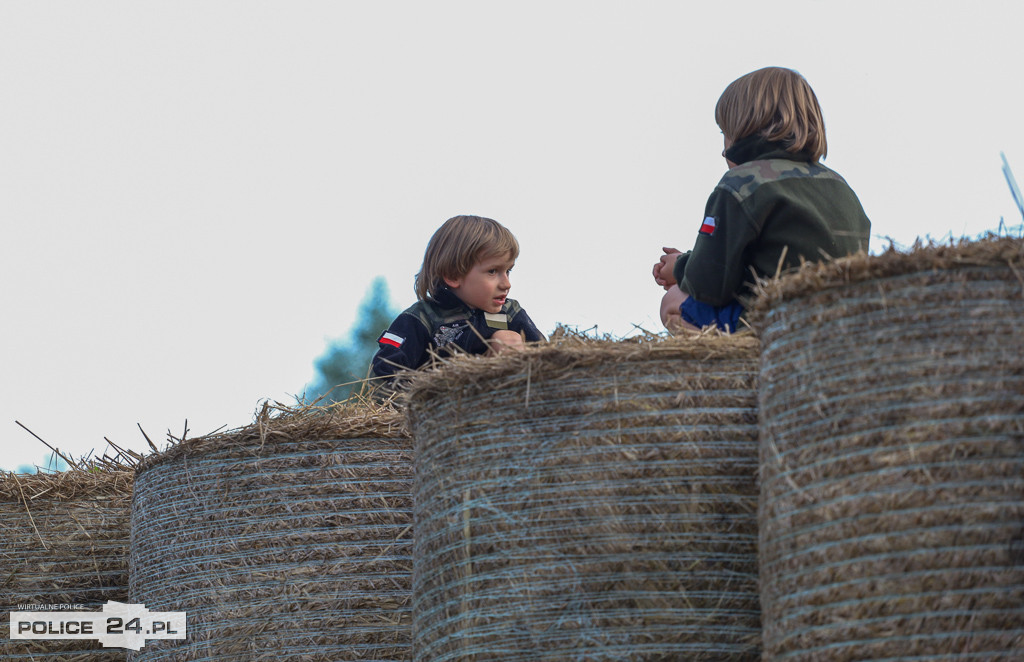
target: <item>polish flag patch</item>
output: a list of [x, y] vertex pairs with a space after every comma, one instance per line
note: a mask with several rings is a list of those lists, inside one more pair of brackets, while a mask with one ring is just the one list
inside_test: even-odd
[[716, 221], [714, 217], [706, 217], [703, 221], [699, 231], [702, 234], [712, 235], [715, 229], [716, 225]]
[[397, 348], [401, 347], [405, 340], [404, 338], [395, 334], [385, 331], [378, 340], [378, 343], [384, 345], [389, 345]]

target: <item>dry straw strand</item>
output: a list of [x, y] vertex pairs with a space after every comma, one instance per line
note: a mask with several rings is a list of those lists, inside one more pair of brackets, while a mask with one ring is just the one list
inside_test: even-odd
[[760, 394], [761, 450], [760, 554], [765, 656], [788, 661], [887, 659], [1016, 659], [1024, 648], [1024, 289], [1017, 266], [1024, 256], [1024, 241], [1010, 238], [990, 238], [980, 241], [916, 246], [905, 254], [891, 250], [879, 256], [859, 256], [804, 267], [795, 274], [764, 285], [755, 316], [763, 347]]
[[407, 416], [416, 444], [413, 640], [416, 660], [478, 660], [759, 659], [759, 623], [756, 581], [756, 340], [747, 334], [730, 337], [597, 339], [563, 336], [556, 342], [497, 357], [461, 357], [413, 377], [407, 392]]

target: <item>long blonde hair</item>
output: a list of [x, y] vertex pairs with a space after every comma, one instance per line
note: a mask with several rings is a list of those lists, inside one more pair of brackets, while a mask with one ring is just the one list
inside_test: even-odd
[[499, 256], [510, 255], [513, 262], [519, 255], [519, 245], [514, 235], [497, 221], [479, 216], [461, 215], [448, 219], [433, 235], [428, 243], [421, 268], [415, 279], [415, 290], [419, 300], [436, 300], [437, 296], [445, 286], [444, 278], [457, 279], [466, 275], [478, 260], [492, 255]]
[[815, 94], [803, 76], [794, 70], [778, 67], [767, 67], [742, 76], [727, 87], [716, 104], [715, 119], [725, 135], [734, 142], [756, 133], [769, 141], [782, 142], [790, 153], [811, 152], [814, 162], [827, 155], [827, 144], [823, 117]]

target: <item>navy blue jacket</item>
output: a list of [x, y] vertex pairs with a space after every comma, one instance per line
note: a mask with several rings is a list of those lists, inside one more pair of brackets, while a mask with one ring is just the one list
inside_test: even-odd
[[484, 354], [488, 348], [484, 341], [490, 338], [496, 330], [505, 329], [522, 333], [527, 341], [537, 341], [545, 339], [528, 315], [515, 300], [507, 299], [499, 313], [492, 314], [467, 306], [451, 290], [445, 289], [438, 296], [436, 301], [419, 301], [401, 313], [378, 339], [378, 350], [371, 362], [371, 377], [390, 377], [400, 370], [418, 368], [428, 362], [431, 351], [440, 355], [452, 352], [456, 348], [471, 354]]

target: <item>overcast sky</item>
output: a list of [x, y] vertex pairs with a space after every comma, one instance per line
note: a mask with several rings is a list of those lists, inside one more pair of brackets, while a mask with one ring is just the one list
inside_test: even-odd
[[522, 243], [511, 292], [546, 333], [559, 323], [622, 335], [637, 325], [656, 331], [660, 295], [649, 273], [664, 244], [687, 250], [695, 238], [707, 197], [725, 169], [713, 108], [728, 82], [768, 64], [796, 68], [808, 78], [823, 107], [829, 141], [828, 165], [842, 174], [859, 195], [873, 225], [872, 250], [929, 237], [973, 236], [1021, 221], [1001, 171], [1000, 150], [1024, 178], [1020, 38], [1024, 4], [1014, 2], [605, 2], [319, 2], [287, 1], [60, 2], [0, 1], [0, 310], [0, 467], [43, 463], [47, 449], [14, 423], [16, 419], [74, 457], [106, 451], [105, 437], [126, 448], [146, 449], [138, 424], [158, 443], [188, 423], [192, 436], [247, 424], [263, 399], [291, 402], [314, 377], [313, 362], [329, 341], [345, 334], [372, 278], [384, 275], [399, 308], [414, 302], [412, 283], [429, 236], [446, 218], [463, 212], [490, 216], [507, 225]]

